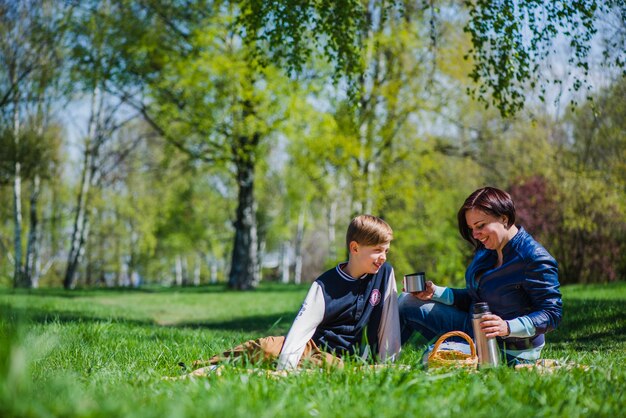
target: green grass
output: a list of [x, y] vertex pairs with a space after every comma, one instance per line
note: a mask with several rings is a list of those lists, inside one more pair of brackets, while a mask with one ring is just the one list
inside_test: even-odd
[[560, 370], [550, 373], [502, 368], [471, 373], [460, 371], [437, 373], [423, 371], [419, 366], [421, 347], [406, 347], [400, 361], [412, 368], [357, 371], [350, 369], [294, 374], [279, 379], [260, 374], [251, 374], [238, 367], [227, 367], [223, 375], [182, 381], [164, 381], [160, 377], [181, 375], [177, 362], [204, 358], [251, 338], [286, 333], [308, 287], [265, 284], [259, 290], [243, 293], [227, 291], [219, 286], [180, 289], [104, 290], [83, 290], [68, 292], [52, 289], [25, 291], [0, 290], [0, 416], [46, 416], [235, 417], [306, 417], [310, 416], [381, 417], [482, 417], [541, 417], [622, 416], [626, 402], [626, 282], [597, 286], [570, 286], [564, 288], [564, 319], [559, 329], [549, 334], [544, 357], [562, 359], [590, 366], [589, 370]]

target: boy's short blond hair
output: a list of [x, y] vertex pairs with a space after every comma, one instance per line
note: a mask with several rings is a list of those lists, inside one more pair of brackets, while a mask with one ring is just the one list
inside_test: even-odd
[[388, 243], [393, 239], [393, 231], [389, 224], [380, 218], [370, 215], [364, 214], [356, 217], [352, 220], [348, 228], [346, 236], [346, 244], [349, 250], [350, 242], [354, 241], [361, 245], [372, 246]]

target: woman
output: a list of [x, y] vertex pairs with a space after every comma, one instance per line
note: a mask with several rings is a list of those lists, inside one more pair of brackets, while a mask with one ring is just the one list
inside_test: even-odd
[[472, 306], [477, 302], [487, 302], [493, 314], [484, 316], [481, 326], [487, 337], [496, 337], [510, 364], [530, 362], [538, 359], [545, 342], [544, 334], [558, 326], [562, 316], [562, 303], [559, 288], [557, 263], [553, 257], [521, 227], [515, 226], [515, 206], [509, 194], [493, 187], [485, 187], [477, 190], [468, 197], [458, 213], [459, 230], [463, 238], [471, 243], [475, 249], [474, 257], [465, 274], [467, 288], [455, 289], [437, 286], [428, 280], [424, 291], [413, 294], [402, 293], [399, 304], [403, 344], [416, 331], [427, 339], [433, 339], [448, 331], [460, 330], [473, 337], [471, 321]]

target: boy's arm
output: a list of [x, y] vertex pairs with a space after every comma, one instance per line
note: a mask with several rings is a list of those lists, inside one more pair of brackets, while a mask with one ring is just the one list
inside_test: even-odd
[[393, 268], [388, 279], [388, 283], [386, 287], [386, 292], [383, 301], [383, 311], [378, 333], [379, 345], [378, 343], [379, 359], [383, 361], [389, 360], [394, 361], [396, 356], [400, 351], [401, 342], [400, 335], [400, 327], [397, 288]]
[[325, 310], [325, 303], [322, 290], [318, 283], [314, 282], [309, 290], [300, 310], [293, 323], [285, 341], [279, 357], [277, 368], [279, 370], [296, 368], [299, 362], [307, 343], [313, 336], [318, 325], [322, 322]]

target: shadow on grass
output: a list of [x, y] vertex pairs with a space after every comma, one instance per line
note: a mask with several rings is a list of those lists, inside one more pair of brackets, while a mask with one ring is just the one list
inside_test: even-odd
[[577, 349], [588, 350], [596, 350], [600, 348], [626, 343], [626, 304], [624, 300], [591, 299], [565, 299], [564, 304], [563, 320], [557, 329], [547, 335], [548, 343], [571, 344]]
[[[573, 298], [565, 298], [562, 321], [556, 330], [546, 335], [547, 345], [563, 346], [569, 349], [584, 351], [626, 349], [626, 301], [621, 299]], [[405, 346], [417, 352], [434, 343], [436, 339], [428, 341], [415, 332], [411, 338]]]
[[[47, 323], [58, 322], [62, 323], [85, 322], [104, 323], [111, 322], [148, 327], [152, 326], [163, 327], [200, 329], [257, 333], [267, 335], [285, 335], [297, 311], [289, 311], [264, 315], [254, 315], [234, 318], [227, 320], [176, 321], [171, 323], [164, 323], [151, 318], [137, 319], [112, 316], [101, 316], [87, 312], [54, 311], [33, 307], [18, 307], [0, 303], [0, 318], [4, 320], [37, 323]], [[564, 298], [564, 313], [562, 322], [557, 329], [547, 335], [548, 344], [562, 345], [581, 350], [594, 350], [626, 345], [626, 302], [622, 299], [605, 299], [578, 297]], [[118, 293], [142, 292], [147, 293], [173, 293], [177, 292], [198, 293], [224, 293], [236, 291], [225, 290], [224, 285], [210, 285], [190, 288], [118, 289], [79, 290], [76, 294], [59, 289], [43, 289], [27, 294], [38, 296], [57, 296], [72, 297]], [[303, 287], [269, 283], [252, 292], [300, 291]]]
[[228, 331], [261, 332], [271, 335], [285, 335], [289, 328], [296, 314], [295, 312], [286, 312], [270, 315], [258, 315], [233, 319], [228, 321], [213, 322], [209, 321], [179, 323], [173, 326], [179, 327], [199, 329], [206, 329]]
[[228, 294], [247, 293], [262, 294], [271, 293], [294, 292], [302, 291], [309, 288], [310, 284], [298, 285], [269, 282], [267, 283], [262, 283], [258, 288], [244, 291], [230, 289], [223, 283], [195, 286], [167, 287], [156, 285], [147, 285], [136, 288], [129, 287], [91, 288], [87, 289], [79, 288], [71, 290], [67, 290], [60, 288], [20, 289], [14, 289], [10, 288], [0, 289], [0, 295], [25, 295], [39, 297], [45, 297], [78, 298], [93, 297], [105, 295], [132, 294], [166, 294], [170, 293], [193, 294], [202, 294], [221, 293]]
[[136, 326], [148, 327], [153, 326], [186, 329], [200, 329], [260, 333], [271, 333], [285, 334], [297, 312], [286, 312], [267, 315], [258, 315], [235, 318], [225, 321], [182, 321], [171, 323], [163, 323], [150, 319], [135, 319], [111, 316], [105, 317], [90, 314], [86, 312], [51, 312], [41, 309], [16, 307], [0, 303], [0, 318], [9, 322], [45, 324], [54, 323], [83, 323], [87, 322], [98, 323], [107, 323], [111, 322]]

